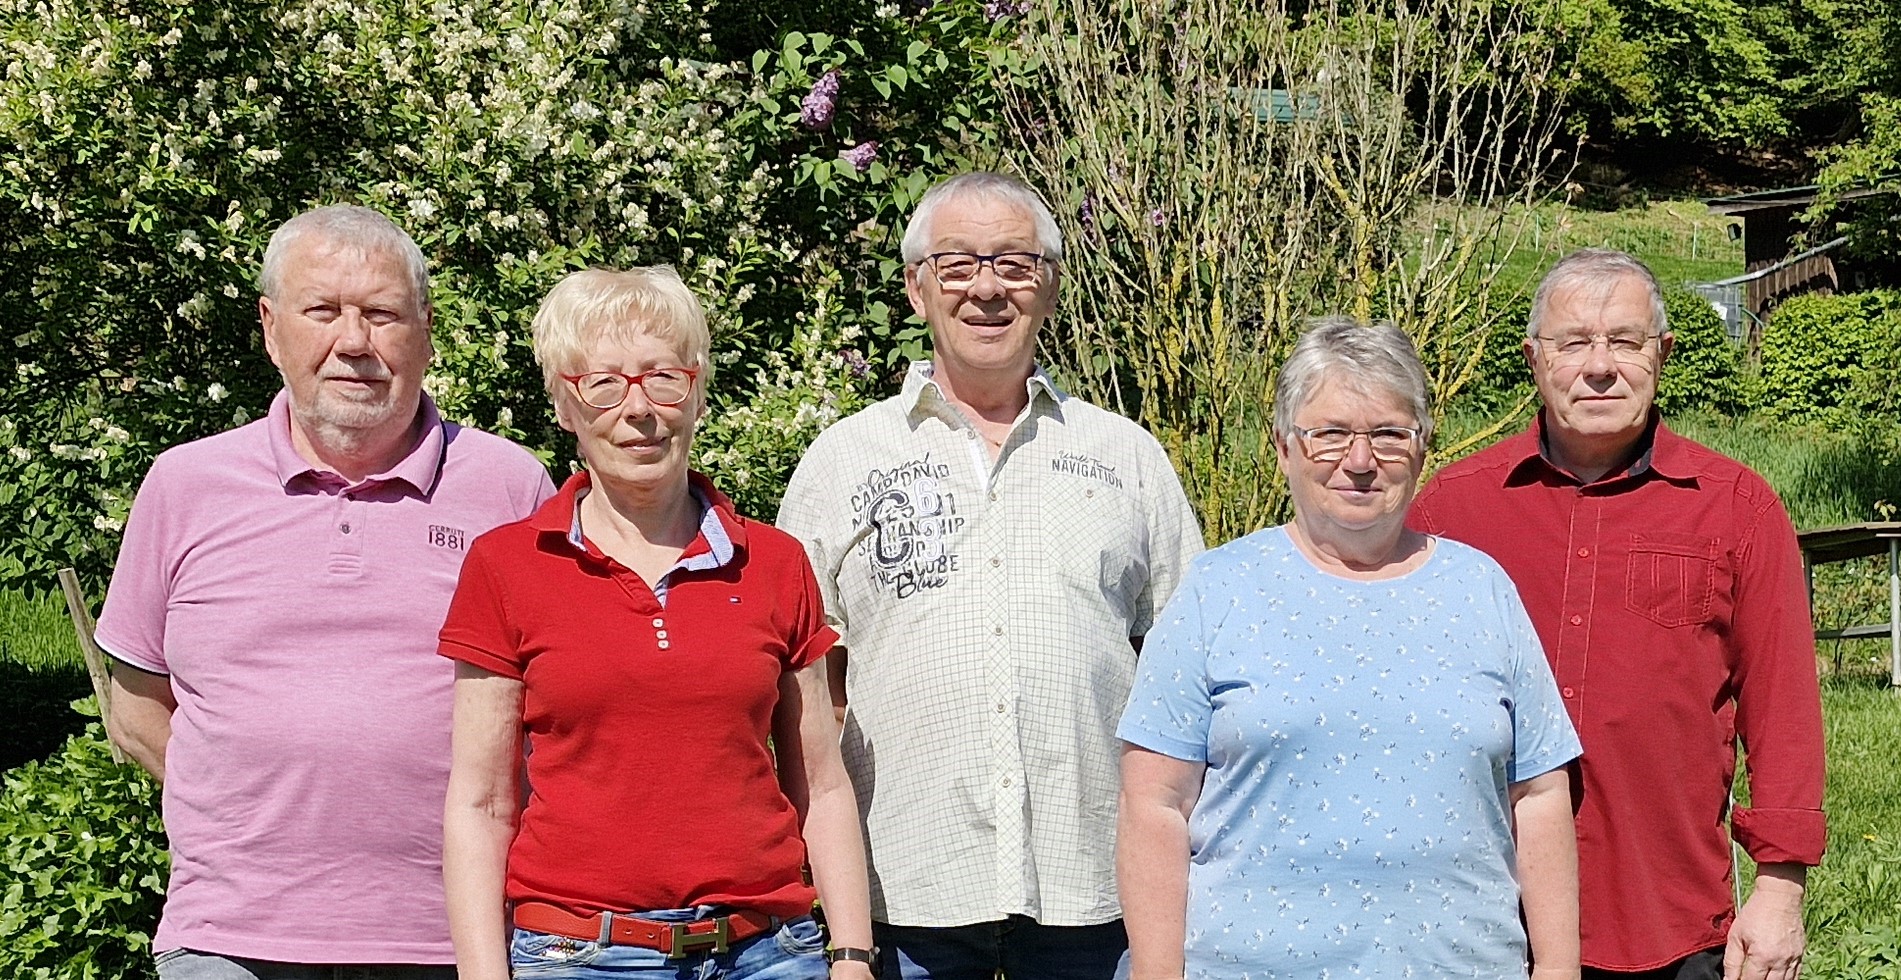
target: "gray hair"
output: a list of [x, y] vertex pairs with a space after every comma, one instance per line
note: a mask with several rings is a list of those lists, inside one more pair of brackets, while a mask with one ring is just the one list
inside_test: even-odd
[[1430, 440], [1434, 426], [1431, 410], [1431, 390], [1411, 339], [1391, 322], [1367, 324], [1346, 315], [1331, 315], [1313, 319], [1284, 363], [1277, 380], [1273, 410], [1273, 431], [1284, 442], [1293, 439], [1296, 414], [1327, 380], [1344, 383], [1360, 394], [1391, 393], [1409, 406], [1424, 443]]
[[1535, 293], [1527, 326], [1527, 337], [1536, 337], [1548, 313], [1553, 295], [1561, 291], [1587, 288], [1594, 296], [1603, 297], [1620, 282], [1633, 278], [1643, 283], [1649, 298], [1652, 326], [1657, 334], [1668, 333], [1667, 314], [1659, 283], [1646, 264], [1628, 253], [1612, 249], [1586, 248], [1571, 252], [1553, 266], [1542, 279]]
[[1030, 216], [1035, 228], [1039, 250], [1051, 261], [1062, 261], [1063, 244], [1061, 231], [1049, 207], [1032, 187], [1017, 177], [996, 172], [976, 171], [954, 176], [934, 186], [921, 198], [908, 223], [902, 240], [901, 255], [907, 266], [923, 261], [931, 244], [931, 226], [937, 211], [951, 201], [975, 198], [992, 203], [1003, 203], [1022, 209]]
[[311, 209], [289, 219], [274, 232], [265, 251], [258, 282], [261, 295], [276, 299], [283, 282], [284, 266], [295, 245], [307, 237], [314, 236], [326, 243], [365, 255], [380, 252], [395, 256], [404, 263], [414, 298], [423, 309], [431, 307], [427, 264], [422, 252], [410, 236], [386, 216], [370, 208], [348, 204], [336, 204]]

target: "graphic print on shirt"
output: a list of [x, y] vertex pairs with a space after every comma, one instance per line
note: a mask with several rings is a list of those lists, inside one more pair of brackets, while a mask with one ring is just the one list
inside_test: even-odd
[[1124, 483], [1117, 474], [1115, 466], [1111, 465], [1096, 457], [1064, 449], [1051, 459], [1051, 467], [1054, 472], [1067, 474], [1097, 480], [1119, 490], [1124, 488]]
[[955, 494], [945, 489], [951, 466], [933, 461], [929, 453], [887, 469], [870, 469], [850, 497], [858, 552], [868, 561], [872, 579], [878, 589], [903, 600], [923, 590], [945, 587], [959, 567], [958, 556], [948, 550], [948, 543], [962, 528], [966, 519], [958, 514]]

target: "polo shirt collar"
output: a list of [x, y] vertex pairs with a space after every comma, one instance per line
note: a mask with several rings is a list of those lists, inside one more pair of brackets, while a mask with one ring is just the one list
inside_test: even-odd
[[[908, 417], [915, 417], [920, 410], [934, 412], [938, 406], [948, 405], [948, 400], [934, 376], [934, 362], [930, 360], [912, 361], [906, 376], [901, 393], [901, 404]], [[1034, 409], [1039, 403], [1049, 406], [1052, 415], [1060, 420], [1062, 416], [1062, 404], [1071, 397], [1054, 383], [1040, 365], [1036, 365], [1025, 383], [1030, 408]]]
[[[706, 477], [695, 471], [689, 473], [689, 490], [700, 508], [699, 533], [683, 552], [674, 569], [699, 571], [721, 568], [731, 563], [746, 543], [745, 529], [730, 499], [716, 489]], [[582, 533], [578, 510], [579, 499], [591, 488], [591, 474], [583, 470], [569, 477], [558, 491], [530, 517], [529, 524], [538, 531], [559, 536], [576, 552], [599, 556], [598, 550], [589, 547]]]
[[[1670, 430], [1662, 421], [1660, 412], [1652, 408], [1646, 429], [1639, 439], [1637, 457], [1626, 467], [1602, 477], [1593, 484], [1606, 484], [1626, 480], [1639, 481], [1652, 476], [1672, 483], [1694, 483], [1701, 470], [1688, 448], [1693, 444]], [[1542, 408], [1513, 451], [1517, 457], [1506, 479], [1506, 485], [1521, 485], [1537, 481], [1541, 476], [1555, 475], [1571, 483], [1580, 482], [1552, 460], [1549, 449], [1549, 434]]]
[[[386, 482], [407, 483], [417, 494], [425, 496], [432, 492], [440, 477], [447, 449], [445, 426], [437, 408], [428, 394], [422, 393], [418, 410], [422, 423], [422, 437], [406, 455], [388, 470], [366, 477], [358, 485]], [[282, 389], [274, 398], [267, 415], [267, 429], [271, 456], [280, 484], [289, 489], [294, 481], [304, 477], [319, 478], [336, 475], [310, 463], [297, 452], [292, 440], [288, 389]]]

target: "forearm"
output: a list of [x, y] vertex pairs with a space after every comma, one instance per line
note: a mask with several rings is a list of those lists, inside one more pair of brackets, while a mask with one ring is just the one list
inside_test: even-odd
[[1580, 967], [1577, 855], [1567, 773], [1559, 770], [1531, 780], [1533, 787], [1514, 803], [1518, 873], [1524, 917], [1536, 977], [1577, 977]]
[[509, 980], [509, 929], [504, 898], [507, 852], [515, 836], [522, 807], [518, 788], [522, 762], [521, 716], [523, 685], [460, 662], [456, 668], [451, 765], [444, 810], [443, 878], [450, 930], [461, 980]]
[[516, 831], [512, 801], [496, 801], [495, 806], [456, 800], [452, 797], [444, 813], [443, 875], [449, 923], [460, 980], [509, 980], [510, 970], [508, 957], [509, 931], [504, 900], [506, 853]]
[[1118, 817], [1117, 867], [1119, 890], [1131, 952], [1131, 980], [1160, 980], [1185, 976], [1184, 952], [1189, 848], [1187, 818], [1176, 808], [1151, 801], [1131, 800], [1125, 793]]
[[872, 945], [865, 852], [856, 799], [848, 779], [840, 779], [837, 785], [813, 788], [803, 833], [816, 887], [825, 911], [827, 927], [833, 945], [869, 949]]
[[[854, 788], [843, 762], [828, 675], [828, 664], [822, 662], [781, 677], [781, 701], [773, 723], [782, 789], [798, 813], [813, 880], [822, 902], [831, 946], [864, 949], [873, 947], [865, 850]], [[860, 961], [834, 962], [829, 971], [833, 980], [871, 980], [869, 966]]]

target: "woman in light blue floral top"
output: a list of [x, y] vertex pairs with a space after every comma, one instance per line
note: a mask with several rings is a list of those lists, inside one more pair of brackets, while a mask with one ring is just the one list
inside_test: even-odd
[[1404, 527], [1432, 427], [1426, 379], [1408, 338], [1395, 327], [1329, 317], [1302, 336], [1279, 378], [1273, 424], [1276, 449], [1294, 504], [1294, 521], [1247, 536], [1200, 556], [1147, 637], [1134, 690], [1117, 732], [1124, 746], [1118, 861], [1133, 980], [1387, 977], [1574, 978], [1579, 974], [1575, 843], [1566, 764], [1581, 752], [1531, 624], [1509, 579], [1493, 561], [1471, 548]]

